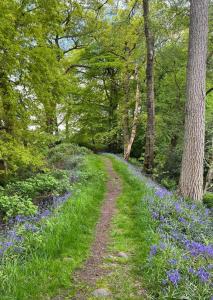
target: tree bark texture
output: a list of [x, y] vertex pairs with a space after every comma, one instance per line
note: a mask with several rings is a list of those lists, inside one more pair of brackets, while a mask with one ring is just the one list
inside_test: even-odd
[[155, 110], [154, 79], [154, 40], [150, 24], [149, 11], [149, 0], [143, 0], [144, 20], [144, 29], [146, 40], [147, 57], [146, 76], [147, 101], [147, 119], [146, 136], [145, 153], [144, 164], [144, 168], [145, 172], [151, 174], [153, 170], [154, 162], [154, 155], [155, 133]]
[[203, 196], [204, 151], [205, 125], [205, 89], [206, 67], [207, 45], [208, 23], [208, 0], [191, 0], [190, 13], [189, 40], [188, 56], [187, 75], [187, 98], [185, 112], [185, 123], [184, 146], [182, 160], [181, 173], [179, 185], [179, 189], [182, 196], [186, 198], [190, 198], [197, 201], [201, 201]]

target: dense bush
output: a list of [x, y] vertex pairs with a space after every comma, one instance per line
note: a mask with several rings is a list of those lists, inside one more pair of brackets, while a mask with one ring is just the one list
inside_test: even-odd
[[213, 208], [213, 193], [208, 192], [208, 193], [205, 194], [203, 200], [204, 204], [209, 208]]
[[65, 143], [67, 144], [60, 144], [49, 150], [48, 157], [48, 164], [52, 168], [44, 173], [38, 173], [34, 176], [24, 180], [18, 180], [8, 183], [4, 188], [2, 187], [0, 191], [0, 218], [6, 220], [17, 215], [32, 215], [36, 210], [36, 204], [45, 197], [62, 194], [70, 189], [70, 183], [75, 181], [81, 179], [81, 180], [88, 179], [89, 174], [84, 172], [80, 167], [83, 163], [83, 156], [92, 152], [86, 148], [71, 144]]
[[[60, 172], [58, 171], [54, 173], [38, 174], [34, 177], [28, 179], [24, 181], [17, 181], [14, 183], [8, 184], [5, 189], [6, 193], [10, 195], [17, 194], [24, 197], [29, 197], [33, 199], [34, 198], [42, 194], [59, 194], [65, 191], [69, 188], [69, 178], [67, 173], [65, 172]], [[55, 173], [57, 177], [54, 176]]]
[[26, 180], [21, 181], [17, 181], [13, 183], [6, 185], [5, 189], [1, 188], [0, 201], [0, 210], [2, 219], [7, 219], [11, 217], [15, 217], [17, 215], [33, 215], [36, 211], [36, 206], [32, 203], [36, 203], [36, 198], [40, 196], [44, 198], [45, 196], [61, 194], [70, 189], [69, 176], [68, 172], [59, 170], [55, 170], [55, 171], [44, 174], [39, 174]]
[[41, 169], [44, 167], [44, 158], [43, 154], [40, 150], [33, 146], [26, 147], [18, 141], [16, 141], [5, 133], [1, 135], [0, 144], [0, 159], [4, 161], [7, 166], [7, 171], [0, 170], [0, 183], [3, 184], [8, 181], [8, 179], [16, 177], [22, 178], [26, 178], [26, 176], [32, 175], [32, 173]]
[[83, 156], [91, 153], [91, 151], [84, 147], [80, 147], [77, 145], [68, 143], [64, 143], [56, 146], [50, 149], [48, 155], [48, 163], [51, 167], [68, 170], [73, 170], [78, 167], [79, 168], [83, 160]]
[[18, 215], [25, 215], [23, 216], [31, 215], [35, 214], [37, 210], [37, 206], [32, 203], [32, 199], [30, 198], [24, 197], [24, 198], [18, 195], [9, 196], [3, 195], [1, 195], [0, 198], [0, 215], [6, 220], [12, 217], [14, 217]]

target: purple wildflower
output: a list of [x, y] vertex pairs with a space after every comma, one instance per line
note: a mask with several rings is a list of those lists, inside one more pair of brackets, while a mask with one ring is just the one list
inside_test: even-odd
[[179, 203], [175, 203], [175, 208], [178, 213], [180, 213], [182, 211], [181, 207]]
[[51, 214], [50, 210], [46, 209], [48, 210], [45, 210], [45, 211], [41, 213], [40, 217], [43, 218], [44, 218], [50, 215]]
[[158, 249], [157, 245], [152, 245], [154, 246], [151, 246], [150, 252], [150, 256], [153, 256], [157, 254], [157, 249]]
[[182, 223], [186, 223], [186, 221], [183, 217], [179, 217], [178, 220], [178, 221]]
[[173, 265], [176, 265], [177, 264], [177, 260], [175, 259], [172, 259], [168, 260], [169, 263]]
[[181, 278], [180, 274], [178, 270], [169, 270], [171, 271], [167, 271], [167, 274], [169, 279], [172, 283], [172, 284], [176, 286], [179, 282]]
[[210, 276], [208, 272], [206, 272], [204, 268], [199, 268], [197, 272], [197, 274], [201, 282], [207, 282], [209, 280]]
[[155, 195], [159, 197], [160, 198], [164, 198], [166, 196], [171, 194], [171, 193], [167, 191], [168, 190], [162, 188], [158, 188], [155, 192]]
[[207, 245], [207, 246], [201, 243], [200, 243], [193, 241], [185, 240], [184, 243], [185, 247], [190, 251], [190, 253], [192, 256], [207, 255], [211, 257], [213, 257], [213, 247], [211, 245]]
[[152, 214], [153, 219], [159, 219], [159, 213], [158, 213], [154, 211]]
[[32, 224], [28, 223], [25, 223], [24, 226], [26, 230], [34, 232], [38, 231], [38, 228]]
[[196, 273], [195, 269], [191, 267], [188, 269], [189, 273], [194, 274]]
[[7, 241], [3, 243], [2, 242], [2, 247], [3, 249], [2, 248], [3, 251], [6, 250], [14, 245], [15, 244], [11, 241]]

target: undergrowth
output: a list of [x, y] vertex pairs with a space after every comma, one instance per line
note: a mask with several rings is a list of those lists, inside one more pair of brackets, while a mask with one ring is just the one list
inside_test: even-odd
[[34, 300], [49, 299], [54, 295], [58, 294], [60, 290], [67, 289], [72, 285], [70, 277], [75, 268], [80, 265], [87, 255], [90, 244], [92, 240], [94, 228], [100, 212], [100, 206], [104, 196], [105, 188], [106, 175], [103, 162], [97, 155], [87, 155], [85, 162], [85, 180], [83, 179], [74, 186], [74, 195], [64, 205], [57, 209], [51, 217], [45, 218], [37, 225], [37, 230], [29, 230], [24, 233], [25, 238], [23, 243], [19, 247], [24, 251], [11, 252], [9, 247], [1, 262], [0, 281], [0, 290], [1, 300]]

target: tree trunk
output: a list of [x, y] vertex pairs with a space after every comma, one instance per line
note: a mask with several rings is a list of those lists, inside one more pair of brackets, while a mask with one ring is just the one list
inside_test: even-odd
[[124, 103], [123, 120], [123, 134], [124, 152], [124, 158], [125, 158], [129, 141], [130, 134], [129, 131], [129, 105], [130, 87], [130, 74], [127, 66], [124, 82]]
[[189, 40], [187, 75], [187, 97], [185, 119], [185, 125], [184, 146], [182, 160], [181, 173], [179, 187], [180, 192], [183, 197], [190, 198], [194, 200], [201, 201], [203, 196], [204, 150], [205, 126], [205, 89], [206, 67], [207, 44], [208, 24], [208, 0], [191, 0], [190, 15]]
[[131, 152], [132, 147], [136, 134], [137, 127], [138, 123], [138, 118], [140, 113], [141, 107], [141, 96], [140, 89], [139, 78], [138, 65], [136, 65], [135, 74], [136, 84], [136, 88], [135, 105], [134, 116], [133, 118], [132, 127], [129, 140], [127, 145], [126, 150], [124, 154], [124, 159], [127, 160], [129, 159]]
[[154, 93], [154, 40], [150, 26], [149, 9], [149, 0], [143, 0], [144, 20], [144, 29], [146, 40], [147, 56], [146, 77], [147, 99], [147, 119], [146, 138], [145, 151], [144, 168], [145, 172], [151, 174], [153, 170], [154, 162], [154, 155], [155, 133], [155, 116]]

